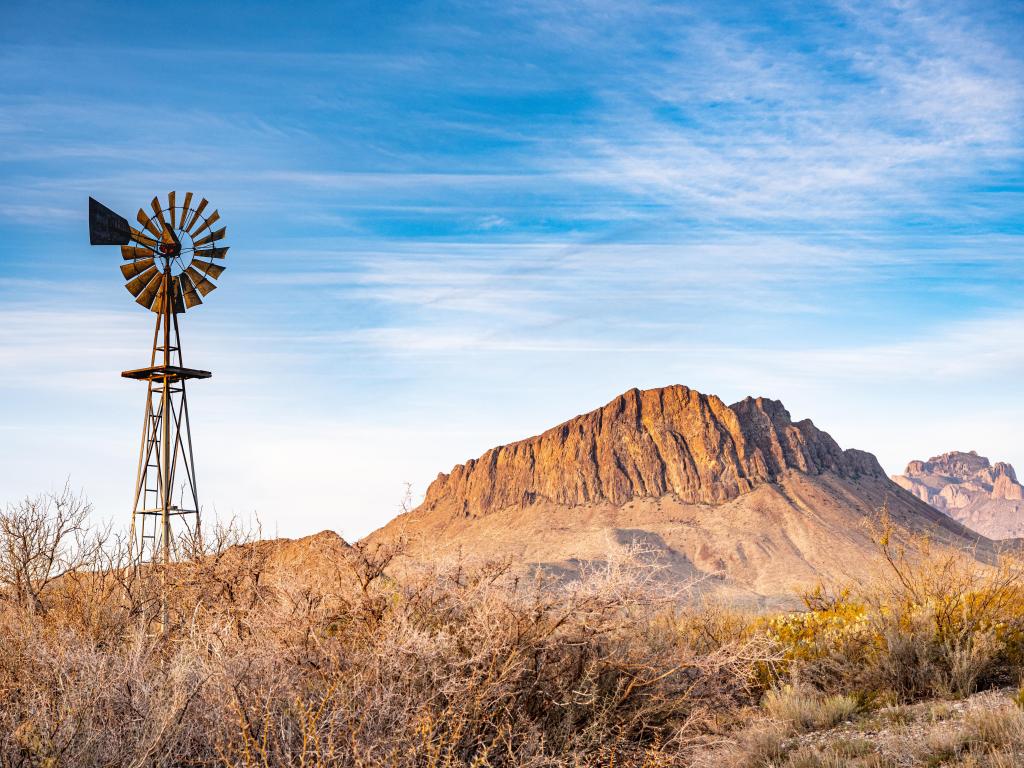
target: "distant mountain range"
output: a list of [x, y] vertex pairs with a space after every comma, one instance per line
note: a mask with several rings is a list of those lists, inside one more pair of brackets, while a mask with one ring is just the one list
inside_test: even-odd
[[1004, 462], [990, 463], [989, 459], [974, 452], [953, 451], [924, 461], [915, 460], [909, 463], [903, 475], [894, 476], [893, 480], [902, 487], [959, 522], [991, 539], [1024, 538], [1024, 487], [1018, 482], [1013, 466]]
[[990, 543], [890, 480], [871, 453], [841, 447], [809, 420], [794, 422], [780, 401], [751, 397], [732, 405], [681, 385], [656, 389], [628, 391], [602, 407], [564, 422], [540, 435], [495, 448], [436, 477], [421, 505], [368, 536], [369, 542], [407, 538], [412, 560], [429, 560], [447, 552], [485, 558], [509, 558], [518, 565], [569, 576], [590, 564], [603, 562], [616, 547], [630, 546], [664, 565], [668, 577], [701, 582], [702, 587], [759, 605], [793, 596], [793, 590], [822, 580], [869, 578], [877, 552], [869, 528], [887, 506], [895, 540], [912, 548], [915, 534], [924, 532], [941, 545], [988, 548]]

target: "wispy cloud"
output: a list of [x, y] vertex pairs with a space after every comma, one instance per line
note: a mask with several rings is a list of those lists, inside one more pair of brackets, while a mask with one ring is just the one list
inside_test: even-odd
[[[730, 396], [758, 393], [796, 399], [801, 413], [837, 423], [859, 447], [928, 452], [905, 440], [946, 409], [951, 386], [970, 393], [942, 424], [971, 437], [963, 424], [992, 422], [992, 392], [1006, 399], [1023, 366], [1015, 336], [1022, 325], [1024, 165], [1024, 19], [1013, 5], [936, 1], [739, 4], [533, 0], [518, 4], [405, 6], [400, 13], [338, 5], [274, 6], [244, 16], [187, 2], [178, 10], [233, 29], [230, 39], [207, 42], [173, 26], [147, 47], [111, 41], [111, 32], [151, 22], [144, 8], [67, 7], [45, 19], [34, 6], [16, 4], [0, 37], [0, 421], [56, 435], [73, 421], [88, 435], [101, 433], [125, 395], [116, 371], [136, 365], [151, 341], [151, 321], [120, 288], [117, 250], [88, 249], [84, 226], [87, 194], [131, 215], [157, 192], [191, 188], [221, 208], [232, 249], [221, 290], [185, 321], [190, 359], [216, 371], [202, 399], [225, 458], [217, 473], [252, 480], [229, 465], [232, 441], [245, 434], [245, 462], [270, 475], [280, 461], [252, 423], [267, 424], [266, 440], [294, 454], [290, 477], [313, 488], [301, 501], [312, 508], [330, 492], [298, 467], [315, 463], [301, 447], [315, 434], [318, 473], [331, 476], [331, 451], [358, 466], [350, 481], [372, 474], [363, 446], [374, 429], [397, 429], [375, 445], [384, 453], [407, 434], [410, 477], [394, 478], [382, 463], [365, 498], [474, 454], [449, 441], [442, 457], [429, 450], [454, 423], [473, 424], [473, 447], [522, 436], [627, 388], [679, 381]], [[41, 441], [25, 454], [49, 460]], [[69, 387], [87, 408], [69, 405]]]
[[630, 192], [681, 206], [703, 217], [801, 221], [816, 225], [874, 218], [874, 225], [911, 212], [960, 217], [959, 206], [950, 199], [960, 184], [977, 174], [1020, 162], [1024, 90], [1020, 55], [987, 38], [986, 30], [968, 28], [969, 14], [955, 16], [933, 5], [851, 5], [840, 9], [846, 25], [810, 25], [801, 40], [765, 36], [760, 24], [748, 28], [705, 21], [675, 26], [677, 54], [644, 71], [629, 72], [635, 91], [609, 94], [610, 109], [602, 130], [587, 142], [592, 157], [573, 159], [580, 177], [592, 183], [618, 184]]

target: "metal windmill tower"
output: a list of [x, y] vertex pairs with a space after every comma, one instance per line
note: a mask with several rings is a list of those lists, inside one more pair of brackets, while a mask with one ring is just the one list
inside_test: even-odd
[[132, 556], [139, 562], [170, 562], [176, 555], [180, 539], [200, 533], [200, 513], [186, 393], [187, 380], [210, 378], [212, 372], [184, 367], [178, 316], [197, 305], [216, 287], [213, 281], [221, 275], [228, 247], [221, 244], [227, 227], [213, 228], [220, 219], [218, 211], [209, 212], [206, 198], [193, 207], [193, 194], [188, 191], [178, 206], [175, 192], [169, 192], [165, 206], [157, 196], [151, 200], [151, 214], [141, 207], [136, 217], [141, 229], [133, 228], [126, 219], [89, 197], [90, 241], [92, 245], [120, 245], [126, 287], [139, 304], [157, 315], [149, 366], [121, 372], [123, 377], [147, 382], [148, 386], [132, 514]]

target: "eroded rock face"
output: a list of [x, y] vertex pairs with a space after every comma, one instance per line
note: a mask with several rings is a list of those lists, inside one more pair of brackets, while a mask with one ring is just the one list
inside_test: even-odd
[[1012, 465], [1004, 462], [990, 463], [989, 459], [974, 452], [953, 451], [924, 461], [913, 461], [909, 463], [904, 474], [892, 478], [895, 482], [921, 499], [968, 527], [990, 538], [1003, 539], [1024, 536], [1024, 487], [1019, 484]]
[[542, 500], [570, 506], [599, 502], [621, 505], [633, 499], [672, 495], [687, 503], [722, 504], [793, 469], [813, 476], [828, 471], [845, 478], [884, 477], [882, 468], [870, 453], [841, 449], [828, 434], [817, 429], [809, 419], [794, 423], [781, 402], [751, 397], [729, 407], [716, 396], [703, 395], [682, 385], [650, 390], [630, 390], [599, 409], [570, 420], [538, 436], [487, 451], [484, 455], [437, 477], [428, 490], [422, 509], [455, 503], [468, 517]]
[[700, 595], [710, 594], [751, 607], [793, 606], [793, 596], [823, 581], [841, 583], [872, 578], [881, 561], [872, 531], [881, 508], [887, 508], [892, 541], [913, 555], [923, 534], [933, 546], [962, 549], [989, 557], [992, 544], [891, 482], [871, 453], [843, 449], [809, 421], [794, 422], [778, 401], [751, 397], [729, 407], [716, 397], [674, 386], [646, 391], [630, 390], [601, 408], [576, 417], [537, 436], [491, 450], [437, 478], [420, 507], [399, 516], [364, 539], [367, 544], [396, 543], [403, 549], [402, 567], [417, 568], [439, 561], [498, 561], [532, 576], [570, 578], [630, 553], [655, 567], [658, 576]]

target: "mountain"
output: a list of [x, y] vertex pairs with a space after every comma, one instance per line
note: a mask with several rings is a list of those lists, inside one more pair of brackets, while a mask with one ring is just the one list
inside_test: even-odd
[[614, 549], [632, 545], [667, 567], [667, 575], [758, 603], [793, 594], [793, 588], [825, 579], [866, 578], [876, 550], [868, 527], [887, 504], [896, 540], [909, 543], [915, 534], [926, 532], [945, 545], [970, 546], [978, 537], [891, 481], [871, 453], [844, 449], [809, 420], [794, 422], [781, 402], [752, 397], [729, 406], [717, 397], [679, 386], [628, 391], [601, 408], [576, 417], [537, 436], [493, 449], [436, 477], [420, 506], [367, 537], [370, 543], [406, 538], [413, 562], [453, 553], [485, 558], [509, 557], [518, 565], [570, 576], [589, 563], [604, 561]]
[[909, 463], [903, 475], [892, 477], [895, 482], [924, 501], [971, 529], [992, 539], [1024, 538], [1024, 487], [1018, 481], [1012, 465], [1004, 462], [990, 463], [989, 459], [974, 452], [953, 451], [924, 461], [915, 460]]

